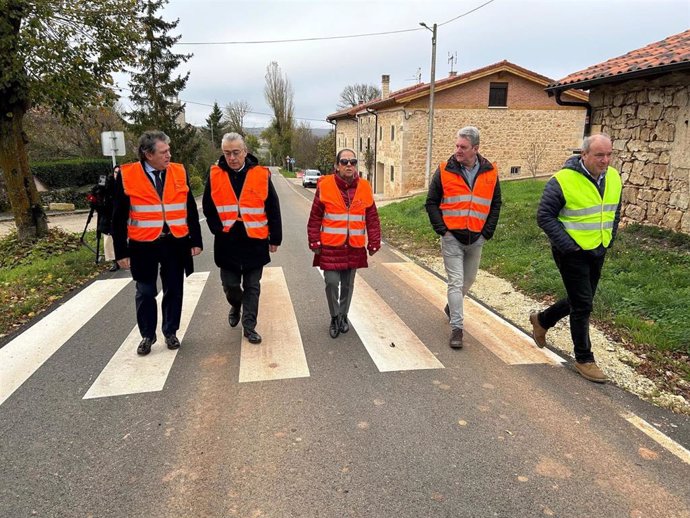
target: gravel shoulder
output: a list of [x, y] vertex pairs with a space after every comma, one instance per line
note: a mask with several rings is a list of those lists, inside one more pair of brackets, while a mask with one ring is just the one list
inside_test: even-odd
[[[598, 364], [614, 384], [634, 394], [659, 406], [676, 412], [690, 415], [690, 402], [682, 396], [673, 394], [663, 390], [652, 380], [635, 372], [633, 367], [640, 362], [639, 358], [621, 344], [610, 339], [601, 331], [591, 325], [590, 334], [594, 354]], [[474, 285], [470, 291], [471, 296], [490, 308], [499, 315], [531, 335], [531, 326], [528, 317], [530, 311], [545, 309], [545, 305], [526, 296], [519, 292], [507, 281], [480, 270]], [[567, 318], [548, 331], [547, 340], [549, 348], [562, 355], [573, 359], [572, 344]], [[445, 279], [445, 272], [439, 251], [438, 256], [425, 255], [412, 257], [412, 259]]]

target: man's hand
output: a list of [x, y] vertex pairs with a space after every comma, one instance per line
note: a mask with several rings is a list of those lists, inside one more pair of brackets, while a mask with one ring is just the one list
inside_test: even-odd
[[124, 258], [117, 261], [117, 264], [121, 267], [119, 268], [128, 269], [130, 268], [130, 258], [128, 257], [126, 258]]
[[202, 252], [202, 248], [198, 247], [192, 247], [191, 250], [191, 254], [192, 256], [196, 256], [200, 254]]
[[269, 246], [269, 250], [271, 253], [275, 253], [278, 249], [278, 245], [274, 245], [270, 244]]

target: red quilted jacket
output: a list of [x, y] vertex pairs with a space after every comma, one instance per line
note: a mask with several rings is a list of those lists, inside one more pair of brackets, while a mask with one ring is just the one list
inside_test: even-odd
[[[375, 203], [366, 210], [366, 228], [368, 242], [366, 248], [353, 248], [347, 242], [340, 246], [324, 246], [320, 244], [320, 238], [321, 224], [325, 208], [320, 199], [320, 192], [317, 186], [307, 226], [307, 231], [309, 247], [315, 252], [313, 266], [318, 266], [323, 270], [340, 270], [356, 268], [364, 268], [368, 266], [367, 257], [367, 250], [376, 251], [380, 249], [381, 243], [381, 234], [380, 223]], [[337, 175], [336, 182], [347, 207], [354, 196], [359, 178], [355, 177], [354, 181], [349, 185]]]

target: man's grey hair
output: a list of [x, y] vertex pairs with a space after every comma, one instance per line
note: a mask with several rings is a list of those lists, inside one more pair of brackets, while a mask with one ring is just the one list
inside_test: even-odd
[[611, 142], [611, 138], [607, 134], [601, 133], [598, 133], [588, 136], [583, 139], [582, 152], [585, 153], [589, 152], [592, 143], [597, 140], [601, 139], [605, 139]]
[[138, 156], [141, 161], [146, 161], [146, 153], [154, 153], [156, 150], [156, 145], [159, 140], [166, 144], [170, 144], [170, 138], [162, 131], [155, 130], [153, 131], [146, 131], [140, 136], [138, 144]]
[[234, 132], [230, 132], [225, 134], [224, 134], [222, 138], [222, 143], [227, 142], [233, 142], [237, 141], [241, 142], [242, 146], [245, 151], [247, 150], [247, 147], [243, 137], [241, 134]]
[[471, 126], [467, 126], [462, 128], [458, 131], [456, 135], [456, 139], [460, 138], [464, 138], [470, 141], [472, 146], [478, 146], [480, 143], [480, 133], [477, 127]]

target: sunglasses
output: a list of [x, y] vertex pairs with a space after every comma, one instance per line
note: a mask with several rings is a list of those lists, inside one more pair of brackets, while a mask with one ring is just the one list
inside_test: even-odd
[[349, 165], [353, 165], [353, 166], [357, 165], [358, 161], [356, 158], [349, 159], [345, 159], [341, 158], [339, 161], [340, 165], [345, 166]]

